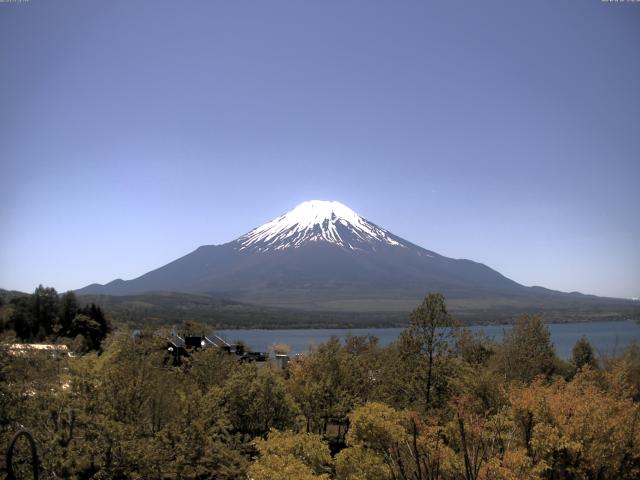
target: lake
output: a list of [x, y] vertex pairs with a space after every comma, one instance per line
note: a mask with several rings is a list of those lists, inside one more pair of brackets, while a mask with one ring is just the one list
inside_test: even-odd
[[[271, 346], [276, 343], [283, 343], [289, 345], [293, 354], [306, 352], [310, 346], [326, 342], [330, 337], [334, 335], [343, 340], [349, 335], [373, 335], [378, 337], [381, 345], [386, 345], [396, 340], [403, 328], [362, 328], [360, 329], [298, 329], [266, 330], [261, 329], [245, 330], [222, 330], [218, 332], [221, 337], [230, 342], [241, 340], [254, 350], [267, 352], [271, 350]], [[574, 323], [555, 323], [547, 325], [551, 334], [551, 339], [559, 355], [563, 358], [569, 358], [573, 347], [578, 339], [584, 336], [589, 340], [598, 352], [605, 354], [618, 353], [634, 340], [640, 342], [640, 324], [632, 320], [588, 322]], [[505, 331], [512, 327], [508, 325], [470, 326], [472, 331], [480, 331], [500, 342]]]

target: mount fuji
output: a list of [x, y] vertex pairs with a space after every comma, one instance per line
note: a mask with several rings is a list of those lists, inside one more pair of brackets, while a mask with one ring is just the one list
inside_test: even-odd
[[600, 298], [573, 293], [562, 293], [538, 287], [527, 287], [517, 283], [485, 265], [469, 260], [448, 258], [409, 242], [362, 217], [340, 202], [314, 200], [301, 203], [292, 210], [226, 244], [202, 246], [185, 256], [132, 280], [115, 280], [105, 285], [93, 284], [79, 290], [79, 294], [134, 295], [150, 292], [175, 292], [201, 294], [260, 305], [316, 310], [357, 311], [401, 311], [411, 309], [429, 290], [443, 293], [449, 301], [460, 306], [473, 304], [476, 309], [508, 308], [514, 306], [575, 305]]

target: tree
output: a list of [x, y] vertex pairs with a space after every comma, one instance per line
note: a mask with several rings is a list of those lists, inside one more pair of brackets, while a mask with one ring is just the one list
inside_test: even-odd
[[229, 355], [225, 350], [214, 348], [209, 348], [193, 352], [184, 368], [185, 372], [189, 374], [198, 385], [203, 393], [213, 386], [222, 386], [232, 373], [237, 369], [238, 363], [237, 358], [233, 355]]
[[468, 328], [461, 328], [456, 332], [455, 341], [456, 353], [466, 362], [472, 365], [485, 365], [491, 357], [495, 354], [496, 346], [494, 341], [481, 332], [474, 332]]
[[64, 336], [68, 336], [72, 328], [72, 323], [79, 309], [77, 300], [74, 291], [68, 291], [61, 296], [59, 317], [60, 321], [60, 328], [59, 335]]
[[57, 329], [59, 316], [59, 301], [57, 293], [55, 289], [39, 285], [31, 296], [17, 297], [12, 299], [10, 303], [12, 311], [9, 322], [13, 327], [18, 337], [24, 341], [41, 340], [50, 335]]
[[264, 437], [271, 428], [284, 429], [292, 427], [296, 412], [296, 407], [287, 390], [281, 373], [271, 368], [263, 368], [258, 370], [254, 364], [237, 365], [236, 370], [229, 377], [222, 388], [219, 399], [219, 407], [223, 408], [232, 426], [232, 431], [240, 435], [244, 441], [257, 436]]
[[55, 289], [50, 287], [44, 287], [40, 284], [36, 289], [32, 297], [32, 309], [33, 315], [39, 328], [37, 334], [39, 339], [43, 339], [46, 335], [50, 335], [58, 324], [59, 301], [58, 295]]
[[258, 439], [255, 444], [261, 456], [249, 467], [249, 477], [258, 480], [329, 480], [329, 474], [332, 470], [333, 463], [328, 446], [319, 435], [306, 433], [281, 432], [276, 430], [271, 430], [266, 440]]
[[[76, 338], [80, 337], [77, 347], [80, 351], [99, 350], [102, 342], [106, 337], [111, 328], [109, 323], [100, 307], [94, 304], [90, 304], [83, 308], [78, 310], [71, 323], [66, 335]], [[67, 299], [68, 304], [73, 301]]]
[[336, 456], [336, 478], [339, 480], [366, 480], [370, 479], [383, 480], [392, 480], [392, 472], [385, 462], [383, 458], [375, 452], [361, 445], [354, 445], [339, 452]]
[[640, 402], [640, 343], [636, 340], [632, 340], [624, 350], [621, 355], [616, 358], [608, 358], [606, 362], [610, 375], [614, 373], [621, 378], [620, 384], [626, 384], [631, 392], [631, 396], [636, 402]]
[[[92, 303], [80, 309], [74, 293], [70, 291], [59, 297], [55, 289], [39, 285], [32, 295], [12, 298], [8, 307], [9, 313], [0, 309], [0, 326], [7, 325], [13, 328], [18, 338], [24, 341], [43, 340], [54, 335], [61, 337], [77, 338], [74, 342], [80, 351], [97, 350], [111, 329], [110, 321], [99, 306]], [[8, 322], [4, 321], [4, 316], [8, 316]]]
[[97, 350], [100, 346], [100, 342], [102, 338], [101, 329], [99, 323], [87, 315], [81, 314], [77, 314], [73, 319], [71, 323], [71, 332], [76, 336], [72, 346], [75, 351], [81, 353], [85, 353], [91, 350]]
[[586, 337], [583, 337], [578, 340], [572, 350], [572, 360], [575, 367], [578, 370], [584, 366], [597, 367], [597, 362], [593, 348], [591, 344]]
[[371, 382], [362, 375], [366, 375], [363, 369], [359, 368], [352, 355], [342, 347], [337, 337], [332, 337], [325, 343], [320, 345], [313, 351], [305, 355], [303, 359], [293, 362], [290, 366], [290, 377], [289, 384], [292, 392], [306, 420], [306, 431], [325, 434], [329, 423], [345, 424], [350, 410], [360, 401], [363, 391]]
[[86, 315], [95, 321], [99, 325], [100, 337], [100, 341], [104, 339], [111, 330], [111, 326], [109, 321], [102, 310], [98, 305], [92, 303], [80, 310], [80, 313]]
[[336, 472], [339, 480], [367, 480], [371, 478], [386, 480], [439, 480], [460, 478], [460, 469], [453, 450], [446, 445], [443, 428], [428, 421], [424, 421], [412, 411], [399, 411], [382, 403], [370, 402], [354, 410], [351, 415], [351, 427], [347, 435], [347, 448], [336, 455]]
[[18, 338], [23, 341], [31, 340], [38, 333], [39, 327], [32, 312], [30, 297], [19, 297], [11, 300], [12, 311], [9, 322], [13, 327]]
[[579, 372], [569, 384], [561, 378], [550, 384], [540, 378], [526, 386], [513, 386], [510, 393], [512, 415], [519, 428], [523, 445], [534, 462], [543, 465], [547, 471], [547, 478], [638, 479], [640, 474], [640, 406], [626, 393], [612, 389], [609, 393], [593, 382], [593, 370], [587, 369]]
[[438, 293], [429, 293], [422, 302], [410, 315], [410, 326], [401, 334], [399, 342], [402, 357], [409, 369], [407, 370], [415, 376], [412, 382], [417, 388], [416, 400], [423, 395], [425, 400], [425, 408], [431, 408], [435, 383], [445, 380], [441, 375], [446, 359], [451, 356], [454, 336], [456, 325], [447, 310], [444, 297]]
[[399, 450], [406, 436], [406, 431], [402, 423], [402, 413], [383, 403], [371, 402], [355, 409], [350, 416], [351, 423], [349, 431], [346, 437], [348, 448], [340, 452], [336, 458], [336, 468], [340, 479], [349, 480], [372, 478], [389, 479], [399, 477], [396, 473], [399, 468], [403, 469]]
[[533, 468], [533, 462], [528, 458], [524, 449], [513, 449], [512, 445], [517, 442], [514, 423], [505, 410], [492, 414], [477, 409], [477, 402], [471, 397], [463, 395], [452, 400], [451, 405], [454, 415], [448, 426], [448, 430], [451, 434], [450, 445], [459, 453], [457, 457], [462, 457], [461, 477], [467, 480], [494, 480], [498, 479], [511, 480], [527, 479], [532, 480], [540, 478], [537, 471]]
[[506, 332], [499, 354], [496, 359], [497, 367], [507, 381], [515, 380], [528, 383], [540, 374], [549, 378], [558, 371], [559, 360], [556, 355], [550, 336], [550, 332], [544, 323], [541, 316], [524, 315], [518, 318], [514, 326]]

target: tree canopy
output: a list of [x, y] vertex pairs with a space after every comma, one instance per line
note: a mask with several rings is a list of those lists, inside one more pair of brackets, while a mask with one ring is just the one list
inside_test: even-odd
[[[96, 305], [79, 306], [72, 293], [58, 296], [43, 288], [35, 298], [22, 297], [6, 302], [14, 320], [23, 315], [36, 326], [26, 333], [78, 340], [75, 357], [46, 350], [17, 350], [11, 347], [15, 332], [5, 332], [0, 345], [0, 452], [6, 450], [17, 430], [29, 430], [37, 444], [41, 477], [75, 479], [228, 479], [251, 478], [257, 480], [430, 480], [637, 479], [640, 475], [640, 348], [633, 344], [621, 353], [601, 359], [584, 341], [579, 341], [569, 362], [558, 359], [543, 320], [534, 316], [523, 316], [499, 343], [457, 328], [440, 295], [428, 295], [412, 316], [410, 325], [396, 343], [381, 348], [374, 336], [352, 336], [342, 343], [335, 337], [292, 360], [284, 371], [273, 362], [245, 364], [220, 349], [193, 350], [189, 361], [174, 367], [165, 363], [166, 339], [159, 331], [109, 331], [109, 323]], [[18, 471], [26, 465], [19, 460], [28, 452], [18, 449], [15, 459]], [[50, 335], [39, 321], [51, 323]], [[7, 471], [0, 461], [0, 477]], [[99, 344], [90, 342], [104, 335]]]

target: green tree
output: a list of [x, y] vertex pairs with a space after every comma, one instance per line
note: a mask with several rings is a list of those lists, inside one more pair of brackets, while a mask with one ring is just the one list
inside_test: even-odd
[[351, 415], [351, 426], [347, 436], [347, 447], [336, 456], [336, 472], [339, 480], [366, 480], [370, 478], [408, 480], [439, 480], [460, 478], [460, 473], [453, 450], [444, 443], [443, 428], [421, 420], [415, 413], [408, 411], [399, 411], [383, 403], [371, 402], [355, 409]]
[[584, 366], [597, 367], [597, 359], [596, 361], [594, 350], [591, 344], [586, 337], [582, 336], [576, 343], [572, 351], [572, 361], [576, 369], [580, 369]]
[[232, 426], [232, 431], [240, 435], [243, 441], [248, 440], [257, 436], [264, 438], [271, 428], [284, 429], [293, 427], [297, 411], [293, 400], [287, 390], [281, 372], [268, 367], [259, 369], [253, 364], [240, 364], [227, 380], [221, 390], [219, 398], [219, 405], [225, 412]]
[[18, 297], [11, 300], [11, 304], [12, 310], [9, 322], [12, 326], [17, 337], [24, 342], [35, 338], [39, 330], [39, 326], [36, 319], [33, 314], [30, 297]]
[[579, 371], [570, 383], [558, 378], [553, 382], [544, 382], [540, 378], [528, 385], [514, 385], [509, 393], [512, 413], [521, 436], [523, 445], [528, 451], [529, 457], [540, 463], [546, 473], [546, 478], [557, 479], [571, 478], [590, 479], [640, 479], [640, 405], [629, 396], [628, 386], [624, 375], [613, 382], [622, 380], [622, 389], [613, 388], [607, 392], [594, 382], [594, 371], [587, 369]]
[[447, 310], [444, 297], [438, 293], [429, 293], [422, 302], [411, 314], [409, 327], [402, 332], [399, 341], [405, 371], [414, 378], [408, 379], [413, 389], [414, 400], [424, 399], [425, 408], [431, 408], [434, 395], [434, 387], [440, 387], [447, 381], [443, 374], [448, 360], [453, 354], [454, 335], [457, 327], [453, 319]]
[[[102, 342], [111, 329], [110, 324], [100, 307], [94, 304], [91, 304], [81, 309], [77, 310], [77, 313], [72, 320], [66, 335], [76, 339], [74, 343], [74, 348], [78, 351], [84, 352], [92, 350], [99, 350]], [[71, 299], [66, 302], [72, 303]]]
[[32, 312], [38, 327], [37, 337], [41, 340], [46, 336], [52, 334], [58, 323], [59, 303], [58, 295], [55, 289], [51, 287], [45, 287], [39, 285], [32, 296]]
[[632, 391], [632, 395], [635, 401], [640, 402], [640, 344], [637, 340], [633, 340], [624, 350], [619, 360], [613, 364], [614, 366], [619, 365], [625, 373], [626, 380], [629, 384]]
[[491, 357], [495, 354], [496, 348], [495, 342], [481, 332], [474, 332], [468, 328], [461, 328], [456, 332], [455, 339], [456, 354], [466, 362], [472, 365], [485, 365]]
[[89, 317], [96, 322], [99, 326], [100, 336], [99, 340], [102, 341], [111, 330], [111, 326], [109, 321], [100, 306], [92, 303], [80, 310], [80, 314], [81, 313]]
[[60, 310], [59, 314], [60, 324], [60, 329], [59, 334], [63, 336], [68, 336], [72, 328], [72, 323], [79, 309], [77, 299], [73, 291], [68, 291], [61, 296], [60, 301]]
[[367, 480], [371, 479], [382, 480], [393, 480], [392, 471], [385, 462], [383, 457], [372, 450], [358, 444], [349, 447], [339, 452], [336, 456], [336, 478], [339, 480]]
[[89, 379], [78, 384], [78, 392], [87, 392], [85, 412], [91, 413], [90, 428], [82, 433], [94, 457], [93, 463], [99, 473], [98, 478], [142, 478], [227, 479], [244, 478], [246, 461], [242, 458], [239, 447], [230, 431], [232, 427], [219, 403], [219, 396], [214, 386], [204, 396], [197, 380], [186, 370], [161, 367], [165, 342], [159, 337], [142, 335], [134, 339], [128, 334], [111, 338], [101, 356], [86, 355], [77, 360], [92, 365], [88, 372], [79, 372], [78, 379]]
[[496, 366], [507, 381], [515, 380], [523, 382], [529, 382], [537, 376], [542, 375], [550, 378], [553, 374], [558, 372], [559, 360], [556, 355], [555, 350], [550, 338], [550, 332], [539, 315], [524, 315], [519, 317], [513, 327], [506, 332], [499, 354], [496, 358]]
[[273, 429], [266, 440], [258, 439], [256, 445], [259, 452], [259, 458], [249, 467], [249, 477], [256, 480], [329, 480], [333, 465], [333, 461], [328, 446], [319, 435], [304, 433], [282, 432]]
[[360, 337], [353, 337], [347, 341], [347, 346], [343, 347], [337, 337], [333, 337], [325, 343], [320, 345], [301, 359], [292, 363], [290, 369], [289, 386], [305, 418], [307, 432], [326, 433], [329, 423], [346, 424], [348, 420], [348, 414], [354, 406], [364, 402], [375, 380], [375, 362], [368, 353], [375, 350], [375, 345]]
[[81, 314], [77, 314], [73, 319], [71, 323], [71, 333], [74, 335], [73, 350], [80, 353], [85, 353], [91, 350], [97, 350], [100, 346], [100, 342], [102, 338], [101, 331], [99, 323], [87, 315]]

